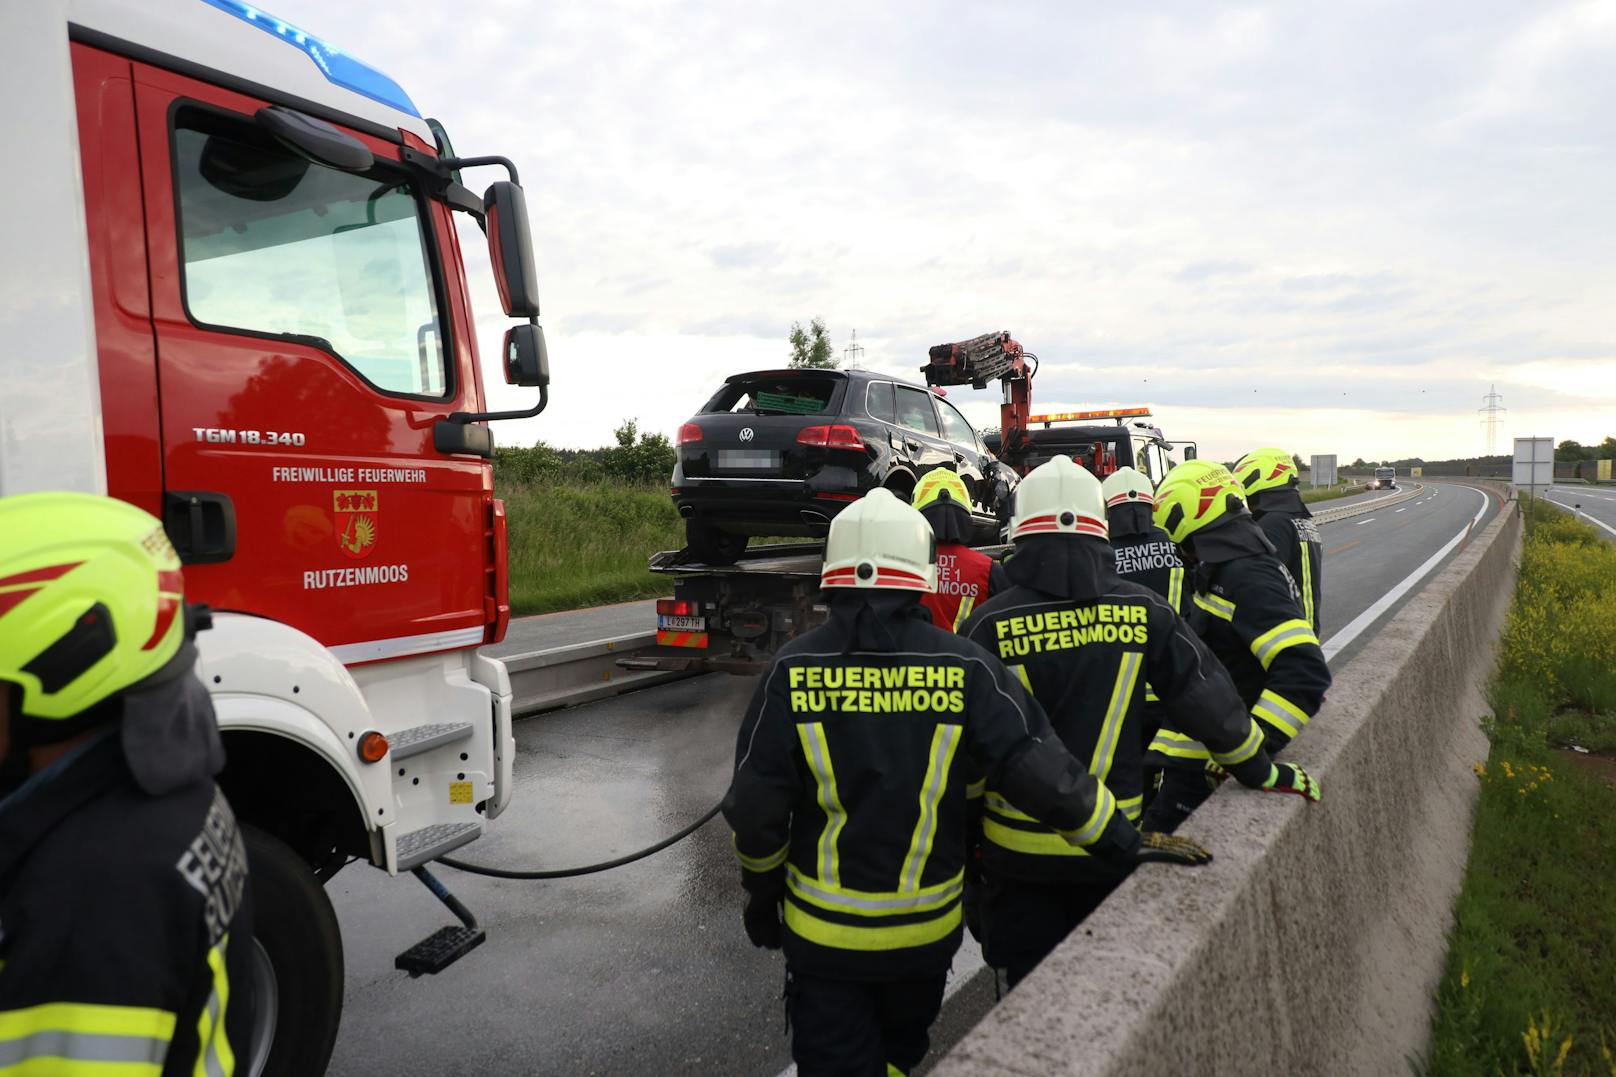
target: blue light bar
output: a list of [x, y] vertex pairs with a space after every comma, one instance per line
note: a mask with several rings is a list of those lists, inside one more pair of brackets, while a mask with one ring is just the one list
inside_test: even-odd
[[309, 56], [329, 82], [417, 118], [421, 116], [405, 91], [389, 77], [348, 55], [329, 43], [251, 5], [237, 0], [201, 0], [206, 4], [236, 17], [294, 46]]

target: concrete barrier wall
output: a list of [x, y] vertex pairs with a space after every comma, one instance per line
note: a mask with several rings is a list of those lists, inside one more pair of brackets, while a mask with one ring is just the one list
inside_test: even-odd
[[1477, 534], [1446, 568], [1337, 677], [1325, 707], [1287, 753], [1321, 778], [1325, 799], [1321, 805], [1225, 787], [1181, 830], [1212, 847], [1217, 859], [1204, 869], [1145, 866], [934, 1068], [944, 1076], [1077, 1074], [1128, 1077], [1261, 1073], [1378, 1075], [1404, 1073], [1423, 1050], [1468, 845], [1478, 783], [1471, 769], [1489, 750], [1478, 721], [1486, 709], [1481, 695], [1519, 562], [1521, 524], [1512, 504]]

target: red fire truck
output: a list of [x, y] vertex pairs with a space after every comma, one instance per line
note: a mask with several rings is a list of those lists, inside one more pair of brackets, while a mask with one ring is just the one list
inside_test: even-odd
[[[428, 861], [477, 838], [510, 800], [514, 749], [507, 671], [476, 648], [502, 638], [508, 618], [503, 505], [493, 496], [489, 420], [538, 414], [548, 379], [525, 204], [514, 165], [500, 157], [456, 158], [442, 125], [422, 117], [398, 84], [322, 40], [235, 0], [34, 0], [7, 6], [0, 70], [12, 109], [13, 165], [3, 253], [4, 394], [0, 394], [0, 495], [56, 488], [109, 493], [159, 515], [186, 564], [187, 595], [215, 609], [214, 627], [200, 636], [200, 674], [212, 691], [230, 761], [220, 781], [246, 827], [255, 897], [258, 1024], [243, 1073], [322, 1073], [338, 1031], [344, 964], [336, 919], [321, 884], [356, 857], [392, 874], [416, 870], [464, 923], [438, 931], [398, 960], [411, 975], [436, 971], [483, 940], [470, 915], [423, 870]], [[504, 337], [505, 379], [538, 390], [538, 404], [524, 412], [486, 413], [455, 212], [484, 226], [504, 313], [521, 321]], [[462, 169], [505, 169], [480, 197], [462, 185]]]

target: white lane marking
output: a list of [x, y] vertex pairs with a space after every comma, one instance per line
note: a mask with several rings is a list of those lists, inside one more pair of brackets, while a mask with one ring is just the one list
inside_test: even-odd
[[1399, 508], [1394, 510], [1394, 512], [1399, 513], [1406, 511], [1406, 507], [1404, 508]]
[[[1484, 504], [1469, 524], [1433, 556], [1357, 618], [1322, 643], [1325, 655], [1328, 660], [1353, 641], [1388, 607], [1419, 582], [1448, 552], [1460, 542], [1486, 511], [1488, 496], [1480, 490], [1468, 488], [1481, 495]], [[962, 938], [962, 944], [955, 957], [944, 992], [944, 1004], [984, 966], [979, 945], [965, 932]], [[778, 1077], [796, 1077], [797, 1070], [794, 1062], [779, 1073]]]
[[1327, 659], [1331, 659], [1367, 629], [1399, 599], [1418, 584], [1462, 541], [1487, 510], [1489, 498], [1482, 490], [1471, 487], [1464, 487], [1482, 497], [1482, 505], [1467, 525], [1407, 577], [1401, 581], [1352, 621], [1323, 643], [1324, 653]]
[[[1604, 529], [1614, 535], [1616, 535], [1616, 528], [1592, 516], [1585, 512], [1573, 509], [1574, 512], [1582, 519]], [[1553, 501], [1551, 496], [1551, 502], [1566, 508], [1572, 508], [1572, 505], [1565, 505], [1557, 501]]]
[[1354, 527], [1355, 526], [1362, 526], [1366, 524], [1374, 522], [1375, 518], [1371, 518], [1355, 523]]

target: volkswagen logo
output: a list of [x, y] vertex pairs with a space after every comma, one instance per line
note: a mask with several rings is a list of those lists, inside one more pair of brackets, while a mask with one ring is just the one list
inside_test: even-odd
[[750, 442], [754, 437], [754, 430], [748, 426], [740, 430], [739, 435], [739, 440], [743, 442]]

